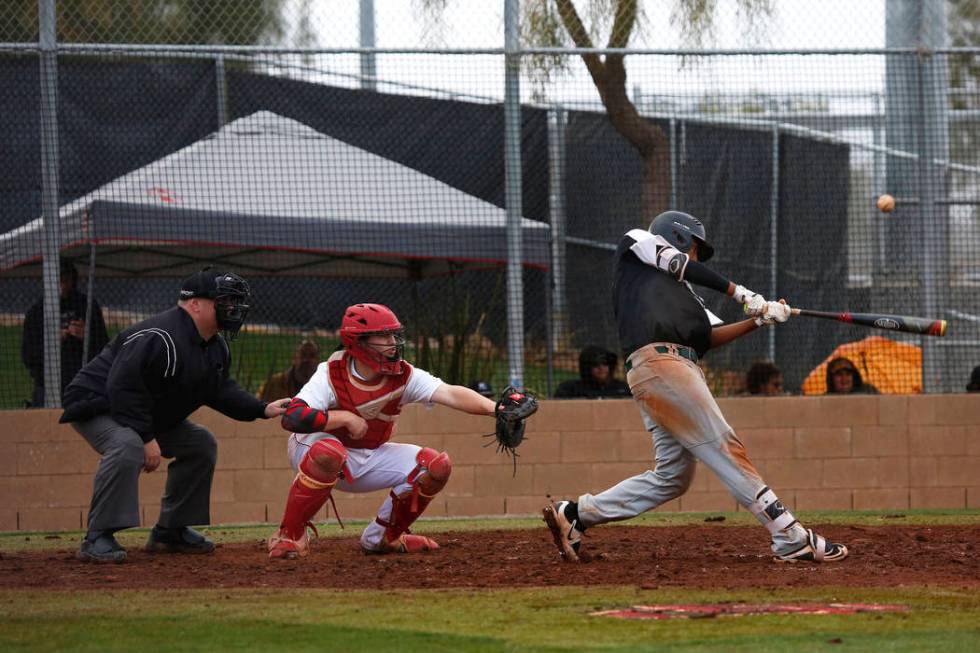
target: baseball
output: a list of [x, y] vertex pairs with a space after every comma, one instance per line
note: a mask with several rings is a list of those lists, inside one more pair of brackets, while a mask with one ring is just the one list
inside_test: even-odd
[[895, 207], [895, 199], [892, 195], [884, 194], [877, 199], [877, 208], [884, 213], [889, 213], [893, 211]]

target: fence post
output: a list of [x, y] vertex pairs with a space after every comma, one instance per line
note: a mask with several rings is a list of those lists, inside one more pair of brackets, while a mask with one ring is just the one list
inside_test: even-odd
[[[772, 156], [770, 210], [770, 268], [769, 301], [778, 301], [778, 225], [779, 219], [780, 143], [780, 131], [778, 123], [774, 123], [772, 129]], [[768, 357], [770, 361], [776, 361], [776, 328], [770, 328], [767, 335], [768, 343]]]
[[556, 105], [549, 112], [548, 122], [549, 140], [549, 214], [551, 229], [551, 255], [552, 307], [553, 323], [551, 328], [550, 349], [557, 351], [562, 350], [569, 336], [568, 327], [566, 279], [565, 274], [566, 248], [565, 175], [565, 133], [567, 121], [565, 109]]
[[215, 59], [216, 90], [217, 102], [217, 114], [218, 130], [228, 123], [227, 100], [227, 86], [225, 60], [223, 55], [218, 54]]
[[[361, 48], [374, 48], [376, 44], [375, 33], [375, 13], [374, 0], [360, 0], [359, 7], [359, 44]], [[372, 51], [360, 54], [360, 65], [361, 89], [375, 92], [377, 83], [376, 56]]]
[[505, 91], [504, 114], [505, 193], [507, 236], [507, 294], [509, 381], [512, 385], [523, 385], [524, 368], [524, 326], [522, 246], [522, 183], [520, 87], [519, 0], [505, 0]]
[[58, 83], [57, 60], [56, 13], [55, 0], [39, 0], [40, 92], [40, 118], [42, 185], [43, 259], [44, 371], [45, 407], [59, 407], [61, 402], [61, 358], [60, 335], [61, 319], [59, 285], [59, 246], [60, 242], [59, 215], [59, 148], [57, 114]]

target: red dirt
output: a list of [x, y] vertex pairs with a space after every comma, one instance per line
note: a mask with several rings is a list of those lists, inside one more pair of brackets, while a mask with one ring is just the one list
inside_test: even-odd
[[669, 587], [742, 589], [826, 586], [891, 587], [906, 585], [933, 585], [980, 587], [980, 525], [919, 527], [815, 525], [815, 530], [832, 540], [848, 544], [852, 555], [845, 561], [831, 564], [784, 564], [771, 561], [765, 536], [759, 527], [692, 526], [686, 527], [606, 526], [590, 529], [583, 544], [593, 557], [589, 563], [563, 563], [559, 558], [546, 527], [535, 530], [435, 533], [440, 550], [416, 555], [363, 556], [356, 537], [317, 540], [309, 557], [294, 561], [268, 561], [263, 542], [222, 545], [210, 556], [178, 556], [130, 550], [127, 562], [121, 565], [81, 563], [74, 559], [74, 550], [5, 553], [0, 560], [0, 588], [61, 589], [261, 588], [266, 587], [381, 588], [513, 587], [568, 585], [630, 585], [644, 588]]

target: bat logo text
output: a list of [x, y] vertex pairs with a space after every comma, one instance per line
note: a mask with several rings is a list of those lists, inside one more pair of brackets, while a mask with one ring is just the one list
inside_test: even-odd
[[901, 326], [899, 324], [896, 320], [889, 318], [879, 318], [874, 321], [874, 326], [885, 329], [897, 329]]

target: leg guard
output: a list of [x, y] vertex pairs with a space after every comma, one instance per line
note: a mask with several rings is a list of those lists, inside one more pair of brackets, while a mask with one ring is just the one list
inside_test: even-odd
[[306, 554], [306, 531], [307, 525], [320, 508], [324, 505], [345, 468], [347, 453], [343, 445], [333, 439], [326, 439], [315, 442], [300, 463], [298, 472], [290, 488], [284, 515], [278, 533], [269, 539], [270, 557], [298, 557]]
[[788, 528], [797, 523], [797, 519], [785, 508], [772, 490], [765, 486], [758, 494], [756, 500], [747, 507], [767, 529], [773, 535]]
[[430, 448], [423, 448], [417, 455], [417, 465], [405, 480], [413, 485], [410, 490], [400, 495], [391, 494], [392, 504], [391, 513], [388, 520], [376, 519], [379, 524], [385, 527], [383, 548], [390, 551], [411, 552], [438, 548], [437, 544], [431, 539], [420, 536], [406, 535], [410, 526], [426, 508], [434, 496], [445, 487], [451, 472], [451, 462], [447, 453], [440, 453]]

